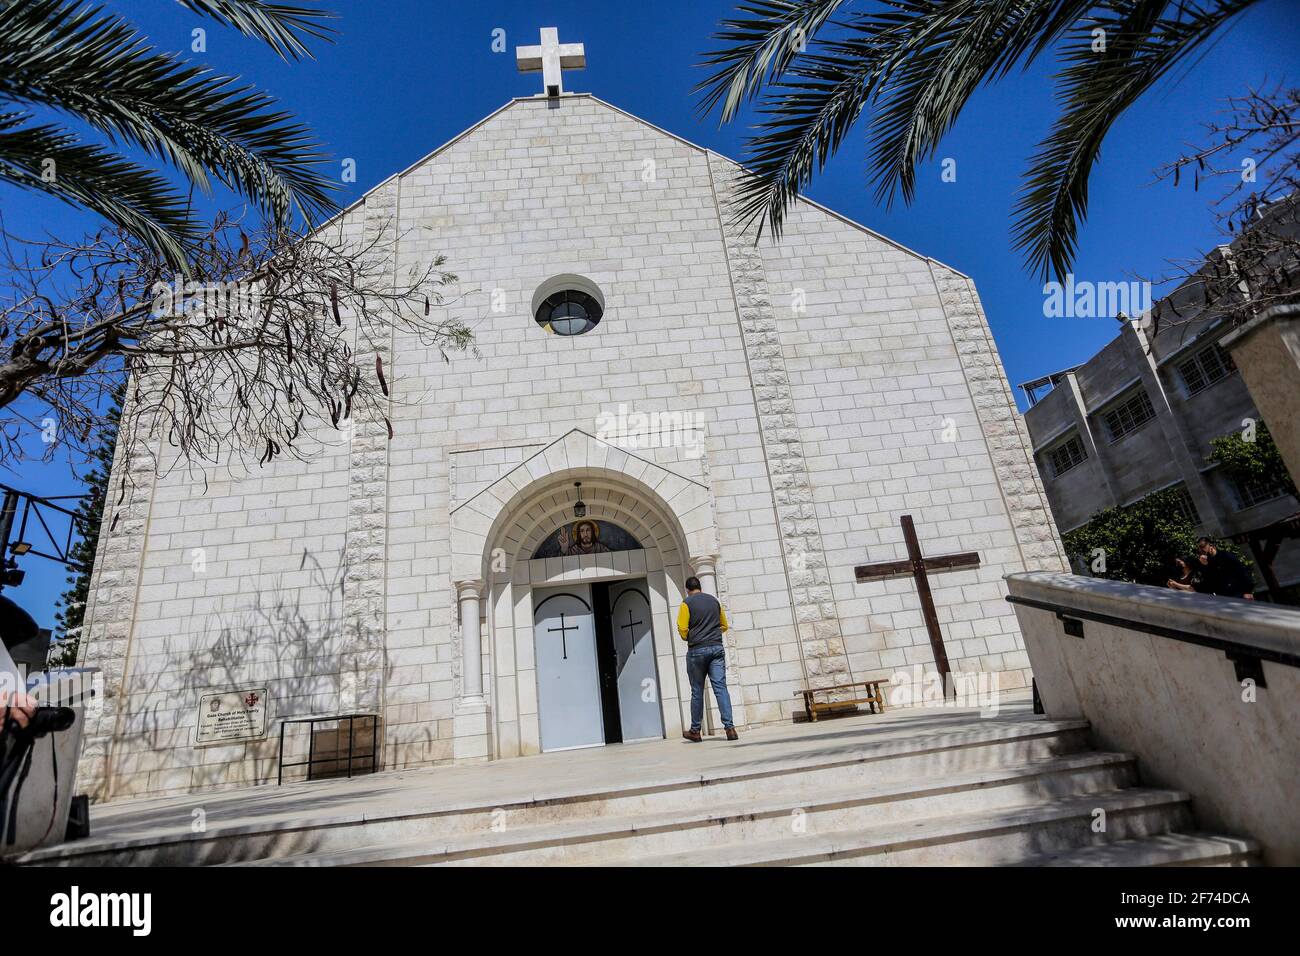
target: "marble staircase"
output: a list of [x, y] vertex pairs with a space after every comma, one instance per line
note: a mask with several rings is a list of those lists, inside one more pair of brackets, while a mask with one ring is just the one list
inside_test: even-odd
[[[628, 865], [1249, 865], [1258, 850], [1249, 839], [1197, 833], [1189, 794], [1142, 785], [1140, 769], [1130, 755], [1094, 751], [1084, 722], [1045, 720], [1019, 706], [990, 720], [973, 712], [907, 711], [746, 733], [735, 745], [716, 737], [698, 745], [665, 741], [478, 765], [381, 774], [363, 778], [102, 807], [88, 840], [29, 854], [22, 862], [47, 865], [120, 864], [193, 864], [303, 866]], [[196, 806], [204, 808], [205, 830], [182, 827]]]

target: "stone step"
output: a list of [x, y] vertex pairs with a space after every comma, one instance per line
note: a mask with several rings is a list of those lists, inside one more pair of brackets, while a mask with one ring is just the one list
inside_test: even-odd
[[783, 797], [799, 802], [805, 795], [929, 781], [941, 783], [959, 774], [975, 774], [1088, 751], [1086, 722], [1031, 719], [980, 721], [911, 734], [816, 746], [777, 758], [767, 757], [762, 739], [692, 745], [664, 741], [655, 747], [721, 747], [732, 763], [694, 772], [647, 769], [616, 785], [584, 785], [580, 779], [539, 786], [500, 788], [491, 800], [440, 797], [437, 771], [424, 775], [430, 789], [421, 800], [401, 772], [363, 777], [354, 786], [403, 792], [401, 804], [373, 805], [362, 796], [350, 797], [347, 805], [308, 785], [292, 791], [262, 788], [249, 794], [269, 806], [283, 800], [287, 807], [312, 801], [311, 812], [247, 817], [208, 813], [205, 833], [189, 832], [190, 803], [183, 806], [185, 826], [160, 835], [97, 837], [28, 854], [20, 862], [41, 865], [188, 865], [251, 861], [461, 836], [477, 838], [504, 822], [512, 832], [525, 827], [659, 814], [706, 813], [719, 806]]
[[[1030, 807], [969, 813], [912, 822], [905, 827], [877, 826], [830, 834], [804, 835], [688, 851], [628, 861], [636, 865], [667, 866], [844, 865], [964, 866], [1012, 865], [1043, 854], [1060, 853], [1087, 845], [1144, 838], [1190, 827], [1190, 798], [1185, 792], [1131, 788], [1102, 794], [1087, 794]], [[1093, 831], [1096, 810], [1105, 810], [1107, 827], [1101, 833]]]
[[1200, 833], [1166, 833], [1142, 839], [1126, 840], [1033, 856], [1020, 861], [1021, 866], [1073, 867], [1090, 866], [1125, 867], [1175, 866], [1259, 866], [1260, 845], [1251, 839]]
[[505, 822], [505, 830], [382, 844], [325, 854], [314, 853], [264, 861], [267, 865], [568, 865], [598, 861], [615, 862], [704, 847], [722, 847], [739, 842], [778, 840], [798, 830], [801, 835], [838, 832], [867, 826], [904, 828], [913, 821], [979, 810], [989, 812], [1031, 806], [1064, 797], [1115, 792], [1136, 783], [1134, 759], [1122, 754], [1084, 753], [1036, 760], [1025, 765], [847, 789], [767, 795], [724, 804], [713, 803], [690, 810], [600, 817], [521, 827]]

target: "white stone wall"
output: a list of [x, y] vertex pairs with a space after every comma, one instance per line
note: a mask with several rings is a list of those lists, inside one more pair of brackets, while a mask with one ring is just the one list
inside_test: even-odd
[[[106, 708], [88, 739], [85, 787], [100, 798], [263, 782], [274, 778], [275, 735], [260, 743], [195, 747], [198, 697], [207, 693], [267, 687], [277, 715], [334, 712], [338, 707], [345, 660], [342, 571], [348, 499], [347, 458], [336, 449], [306, 468], [299, 462], [279, 462], [245, 475], [193, 480], [178, 469], [152, 482], [149, 474], [139, 474], [141, 505], [133, 506], [107, 545], [135, 566], [118, 572], [109, 562], [96, 572], [85, 663], [105, 667]], [[127, 591], [115, 605], [104, 601], [119, 587]], [[104, 761], [111, 761], [111, 773], [105, 782]], [[109, 584], [120, 572], [125, 580]]]
[[911, 577], [857, 584], [854, 566], [907, 557], [899, 517], [911, 513], [925, 554], [978, 551], [982, 565], [976, 570], [932, 574], [930, 582], [952, 670], [1000, 672], [1003, 688], [1026, 685], [1028, 664], [1012, 610], [1005, 602], [1002, 575], [1027, 568], [1061, 569], [1058, 543], [1031, 460], [1024, 452], [1013, 401], [971, 284], [965, 277], [805, 202], [792, 207], [780, 242], [760, 245], [815, 503], [816, 529], [822, 540], [835, 604], [854, 679], [886, 676], [903, 667], [932, 665], [933, 655]]
[[[449, 364], [404, 342], [395, 349], [393, 372], [405, 394], [422, 396], [420, 403], [394, 408], [395, 439], [390, 448], [389, 656], [388, 720], [400, 744], [399, 760], [438, 759], [450, 753], [449, 733], [430, 740], [431, 723], [451, 721], [458, 680], [455, 647], [428, 640], [450, 628], [455, 612], [448, 565], [449, 448], [480, 447], [507, 471], [522, 445], [545, 445], [576, 426], [596, 435], [602, 413], [617, 416], [621, 405], [637, 413], [691, 411], [703, 420], [721, 531], [735, 543], [737, 560], [776, 538], [755, 412], [705, 153], [587, 97], [565, 97], [555, 109], [542, 100], [520, 101], [400, 180], [403, 267], [444, 251], [470, 298], [462, 312], [473, 325], [479, 357], [454, 356]], [[543, 281], [562, 272], [587, 276], [606, 296], [606, 317], [593, 332], [577, 337], [548, 336], [537, 328], [530, 314], [533, 293]], [[743, 624], [755, 641], [794, 644], [789, 618], [772, 624], [748, 618], [753, 598], [746, 590], [735, 595]], [[487, 481], [491, 474], [476, 463], [471, 483]], [[494, 294], [506, 308], [492, 311]]]
[[[393, 389], [391, 442], [381, 423], [359, 423], [351, 442], [309, 463], [281, 462], [243, 478], [211, 480], [206, 490], [176, 473], [134, 493], [126, 520], [110, 536], [93, 595], [88, 662], [105, 661], [116, 687], [87, 764], [101, 773], [110, 740], [114, 773], [100, 796], [167, 792], [265, 780], [272, 771], [272, 744], [196, 749], [191, 744], [198, 693], [269, 685], [276, 717], [378, 707], [383, 719], [384, 766], [392, 768], [450, 760], [461, 684], [451, 510], [575, 427], [595, 437], [610, 415], [689, 412], [703, 447], [642, 447], [636, 455], [706, 488], [718, 540], [717, 585], [733, 623], [731, 671], [749, 724], [789, 719], [806, 683], [885, 674], [930, 658], [911, 581], [856, 585], [853, 565], [902, 556], [898, 515], [913, 512], [926, 551], [980, 550], [985, 565], [977, 572], [936, 575], [933, 586], [955, 669], [995, 669], [1023, 681], [1024, 656], [999, 578], [1033, 564], [1040, 510], [1013, 523], [1007, 506], [1033, 508], [1037, 477], [1019, 445], [1013, 406], [969, 281], [808, 204], [795, 208], [782, 246], [747, 247], [724, 213], [735, 166], [587, 96], [517, 100], [427, 159], [377, 187], [341, 221], [355, 235], [389, 228], [398, 238], [397, 275], [445, 253], [464, 298], [451, 307], [475, 332], [475, 353], [443, 357], [406, 338], [377, 342]], [[605, 319], [578, 338], [546, 335], [530, 316], [533, 293], [546, 279], [568, 272], [590, 278], [606, 296]], [[486, 688], [511, 685], [485, 625], [482, 653]], [[188, 571], [192, 548], [206, 549], [204, 576]], [[263, 613], [283, 597], [291, 626]], [[805, 292], [807, 311], [791, 311], [794, 289]], [[945, 418], [954, 422], [955, 440], [940, 438]], [[304, 550], [320, 565], [299, 568]]]

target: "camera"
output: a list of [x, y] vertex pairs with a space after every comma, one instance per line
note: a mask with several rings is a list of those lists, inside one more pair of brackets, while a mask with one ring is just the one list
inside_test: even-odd
[[38, 706], [29, 719], [26, 727], [21, 727], [15, 718], [9, 714], [4, 724], [5, 737], [11, 735], [18, 741], [33, 741], [49, 734], [68, 730], [76, 720], [75, 711], [68, 707], [56, 706]]
[[69, 729], [75, 721], [76, 715], [72, 708], [56, 706], [40, 706], [36, 710], [24, 732], [28, 736], [34, 739], [42, 737], [50, 733], [59, 732]]

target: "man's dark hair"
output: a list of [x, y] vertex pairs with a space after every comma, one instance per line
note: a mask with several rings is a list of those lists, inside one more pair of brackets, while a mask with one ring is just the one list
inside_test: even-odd
[[698, 591], [702, 590], [698, 577], [693, 576], [686, 578], [685, 586], [688, 591]]
[[1214, 545], [1214, 540], [1206, 536], [1202, 536], [1197, 539], [1197, 546], [1199, 547], [1203, 545]]

